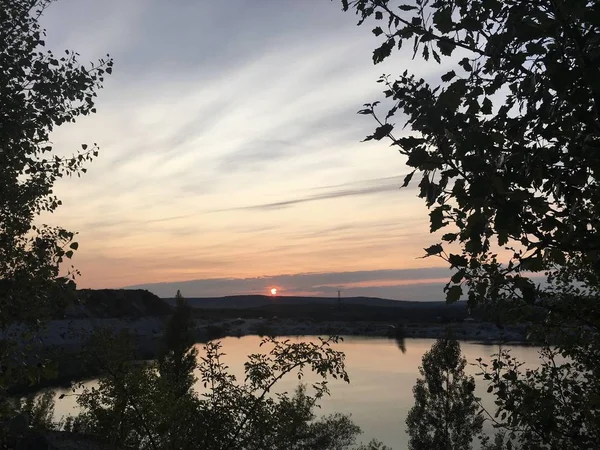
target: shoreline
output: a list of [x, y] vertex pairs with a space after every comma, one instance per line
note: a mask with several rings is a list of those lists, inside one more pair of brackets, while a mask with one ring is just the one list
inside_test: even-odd
[[228, 336], [262, 335], [289, 336], [308, 336], [336, 334], [342, 336], [366, 336], [396, 338], [397, 337], [435, 339], [446, 336], [449, 331], [455, 339], [461, 341], [475, 341], [483, 343], [519, 343], [528, 344], [525, 326], [508, 326], [501, 329], [488, 322], [457, 322], [444, 324], [434, 323], [404, 323], [396, 324], [388, 322], [360, 321], [349, 322], [341, 321], [326, 321], [320, 322], [290, 319], [243, 319], [216, 321], [207, 321], [207, 323], [197, 323], [196, 331], [199, 336], [211, 339], [219, 334], [223, 337]]
[[[492, 324], [484, 322], [467, 322], [443, 324], [420, 323], [396, 324], [369, 321], [359, 322], [327, 321], [318, 322], [309, 320], [281, 319], [238, 319], [230, 320], [204, 320], [196, 319], [195, 336], [196, 343], [200, 344], [227, 337], [259, 336], [290, 337], [299, 337], [337, 335], [343, 337], [368, 337], [394, 340], [399, 343], [411, 339], [436, 339], [445, 337], [450, 329], [451, 336], [459, 341], [468, 342], [486, 346], [505, 345], [519, 345], [532, 346], [536, 344], [526, 341], [525, 326], [499, 328]], [[149, 318], [136, 321], [117, 323], [112, 320], [107, 323], [95, 320], [92, 328], [89, 321], [71, 321], [67, 324], [57, 322], [47, 332], [42, 341], [58, 354], [58, 377], [31, 385], [12, 386], [11, 395], [19, 396], [29, 394], [50, 388], [65, 388], [78, 381], [95, 378], [98, 373], [85, 368], [83, 363], [77, 358], [84, 344], [83, 335], [97, 329], [129, 330], [136, 338], [136, 355], [141, 360], [150, 360], [155, 359], [162, 345], [162, 336], [167, 318]], [[71, 331], [70, 335], [65, 337], [59, 325], [67, 326]], [[58, 334], [62, 339], [51, 339]]]

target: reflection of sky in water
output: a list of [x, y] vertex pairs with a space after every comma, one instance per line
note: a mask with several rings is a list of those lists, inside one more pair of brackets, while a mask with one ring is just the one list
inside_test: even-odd
[[[336, 347], [345, 353], [347, 369], [350, 376], [350, 385], [338, 380], [330, 380], [331, 396], [322, 401], [321, 413], [326, 414], [334, 412], [351, 413], [354, 421], [363, 429], [362, 441], [367, 441], [374, 437], [397, 449], [406, 448], [405, 418], [413, 402], [412, 388], [416, 380], [423, 353], [429, 350], [434, 340], [430, 339], [406, 339], [406, 353], [400, 351], [395, 341], [381, 338], [348, 337]], [[239, 380], [243, 380], [243, 365], [248, 354], [259, 352], [260, 337], [255, 336], [247, 336], [240, 338], [223, 338], [224, 361]], [[475, 358], [492, 355], [499, 347], [471, 343], [462, 343], [462, 350], [469, 363], [475, 363]], [[527, 362], [530, 367], [538, 362], [537, 351], [534, 347], [510, 346], [512, 355], [522, 362]], [[58, 401], [55, 410], [57, 418], [74, 411], [75, 397], [68, 396]], [[493, 399], [485, 392], [486, 386], [479, 381], [477, 391], [486, 406], [493, 413]], [[283, 380], [278, 386], [281, 391], [293, 391], [298, 382], [296, 377], [291, 376]], [[309, 384], [319, 379], [309, 373], [304, 380]], [[467, 366], [467, 372], [474, 375], [479, 369], [472, 366]], [[315, 338], [304, 337], [290, 339], [316, 340]]]

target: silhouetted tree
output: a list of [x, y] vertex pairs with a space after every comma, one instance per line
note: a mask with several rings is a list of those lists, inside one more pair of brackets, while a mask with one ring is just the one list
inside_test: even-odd
[[428, 450], [432, 449], [449, 450], [467, 450], [471, 448], [474, 437], [482, 431], [483, 418], [479, 410], [478, 401], [474, 394], [475, 384], [474, 378], [463, 373], [467, 362], [461, 354], [460, 344], [456, 340], [446, 338], [437, 340], [430, 350], [424, 354], [419, 370], [422, 377], [418, 379], [413, 389], [416, 404], [409, 411], [406, 421], [410, 438], [409, 450]]
[[500, 353], [487, 376], [498, 407], [496, 423], [525, 448], [600, 448], [600, 289], [600, 52], [600, 2], [593, 0], [407, 0], [400, 3], [392, 0], [342, 0], [343, 9], [352, 9], [359, 15], [359, 24], [374, 20], [372, 31], [381, 41], [373, 53], [374, 64], [387, 59], [397, 50], [410, 44], [413, 55], [435, 66], [427, 82], [405, 70], [400, 76], [382, 76], [385, 102], [366, 103], [359, 113], [373, 117], [377, 128], [365, 140], [389, 139], [411, 168], [402, 185], [407, 187], [417, 174], [419, 195], [430, 209], [430, 231], [441, 233], [441, 241], [425, 249], [426, 255], [444, 259], [455, 272], [445, 288], [448, 303], [467, 295], [470, 307], [487, 307], [503, 322], [542, 316], [530, 331], [532, 339], [544, 346], [542, 367], [532, 371], [517, 370], [520, 364]]
[[[39, 18], [52, 0], [0, 0], [0, 328], [2, 339], [0, 343], [0, 396], [7, 385], [16, 381], [36, 381], [45, 368], [43, 355], [33, 355], [31, 349], [23, 353], [24, 346], [19, 346], [29, 335], [32, 327], [37, 326], [62, 305], [61, 300], [74, 291], [74, 268], [64, 275], [59, 272], [59, 266], [77, 250], [78, 244], [73, 241], [74, 234], [62, 228], [42, 225], [36, 220], [41, 213], [52, 213], [62, 202], [53, 194], [53, 185], [58, 178], [84, 173], [84, 164], [97, 155], [98, 147], [84, 144], [69, 157], [56, 156], [49, 135], [57, 127], [74, 121], [80, 116], [97, 112], [94, 106], [96, 92], [101, 88], [105, 75], [111, 73], [113, 62], [110, 58], [85, 66], [78, 63], [78, 54], [70, 50], [59, 56], [45, 49], [45, 30], [40, 28]], [[16, 336], [5, 331], [16, 322], [27, 326], [27, 331]], [[36, 357], [41, 366], [27, 364]]]
[[177, 392], [183, 394], [189, 392], [194, 382], [193, 371], [197, 364], [198, 353], [194, 346], [195, 325], [191, 309], [178, 289], [175, 299], [176, 303], [174, 313], [167, 324], [164, 337], [164, 348], [158, 360], [158, 369], [162, 380], [171, 388]]

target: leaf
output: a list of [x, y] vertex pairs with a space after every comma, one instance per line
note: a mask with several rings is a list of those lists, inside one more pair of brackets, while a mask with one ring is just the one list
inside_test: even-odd
[[416, 170], [413, 170], [413, 171], [405, 176], [404, 179], [403, 183], [401, 187], [407, 187], [409, 184]]
[[379, 36], [384, 33], [383, 32], [382, 28], [378, 26], [373, 29], [372, 32], [375, 36]]
[[390, 134], [394, 127], [392, 124], [386, 123], [376, 128], [376, 129], [372, 137], [377, 140], [380, 140]]
[[458, 64], [462, 66], [465, 71], [471, 72], [473, 69], [471, 65], [468, 57], [464, 57]]
[[429, 256], [437, 255], [443, 252], [443, 248], [441, 244], [435, 244], [425, 249], [424, 249], [426, 253], [426, 257]]
[[426, 195], [427, 204], [428, 206], [434, 203], [440, 191], [439, 189], [439, 185], [434, 182], [431, 181], [428, 183]]
[[[413, 136], [409, 136], [402, 138], [398, 139], [398, 142], [400, 145], [404, 150], [409, 151], [413, 149], [419, 145], [425, 142], [425, 140], [421, 138], [417, 138]], [[425, 154], [426, 156], [426, 151]]]
[[462, 295], [463, 291], [461, 286], [456, 285], [449, 287], [446, 291], [446, 302], [449, 303], [454, 303], [458, 301]]
[[452, 12], [451, 8], [447, 6], [447, 7], [438, 8], [433, 15], [433, 22], [436, 26], [439, 31], [443, 33], [447, 33], [453, 30], [454, 26], [452, 19]]
[[442, 54], [446, 56], [451, 56], [453, 51], [456, 47], [456, 44], [448, 40], [443, 39], [437, 41], [436, 44]]
[[87, 144], [82, 144], [81, 146], [84, 151], [88, 148]]
[[466, 273], [466, 272], [463, 268], [452, 275], [451, 280], [452, 283], [456, 284], [460, 283], [463, 279]]
[[394, 38], [390, 38], [387, 40], [376, 49], [374, 50], [373, 55], [373, 61], [375, 65], [381, 62], [389, 56], [390, 56], [391, 52], [395, 45], [395, 41]]
[[544, 55], [547, 51], [546, 49], [541, 43], [537, 42], [528, 42], [526, 45], [526, 49], [528, 53], [535, 55]]
[[74, 250], [77, 250], [78, 248], [78, 244], [79, 246], [78, 242], [73, 242], [70, 244], [70, 248]]
[[468, 263], [468, 260], [463, 256], [455, 254], [450, 254], [449, 257], [449, 261], [452, 267], [467, 267]]
[[442, 81], [447, 82], [449, 81], [457, 75], [453, 69], [452, 71], [448, 72], [445, 74], [441, 76]]
[[430, 213], [430, 230], [432, 233], [442, 228], [447, 224], [444, 220], [444, 216], [442, 207], [435, 207]]
[[398, 8], [403, 11], [409, 11], [417, 9], [417, 7], [412, 5], [408, 5], [402, 4], [404, 5], [399, 5]]
[[492, 105], [493, 107], [491, 100], [487, 97], [485, 97], [482, 103], [481, 110], [482, 113], [487, 115], [492, 114]]
[[392, 108], [391, 108], [386, 115], [386, 121], [392, 117], [396, 112], [397, 110], [397, 106], [396, 106]]
[[453, 242], [457, 239], [458, 235], [457, 233], [447, 233], [442, 236], [442, 240], [448, 242]]

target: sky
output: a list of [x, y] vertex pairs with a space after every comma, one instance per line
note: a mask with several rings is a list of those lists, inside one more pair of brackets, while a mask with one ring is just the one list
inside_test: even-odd
[[378, 42], [367, 26], [357, 27], [355, 15], [342, 12], [339, 0], [231, 0], [226, 2], [202, 0], [57, 0], [41, 19], [47, 33], [46, 45], [53, 50], [73, 49], [80, 53], [80, 61], [93, 61], [109, 53], [115, 60], [114, 71], [98, 94], [97, 114], [58, 128], [51, 137], [60, 154], [70, 154], [84, 143], [97, 142], [102, 150], [83, 177], [61, 180], [54, 189], [64, 205], [43, 221], [77, 231], [80, 246], [73, 261], [82, 274], [77, 284], [83, 288], [145, 287], [163, 297], [180, 288], [186, 297], [265, 293], [274, 285], [282, 295], [332, 295], [361, 295], [413, 300], [440, 300], [448, 273], [439, 260], [421, 258], [424, 248], [438, 241], [429, 235], [428, 212], [413, 188], [399, 189], [407, 169], [403, 158], [386, 142], [359, 142], [376, 127], [371, 118], [355, 114], [365, 103], [380, 99], [379, 75], [407, 70], [426, 78], [446, 72], [442, 67], [411, 59], [410, 53], [396, 53], [390, 61], [374, 66], [370, 57]]

